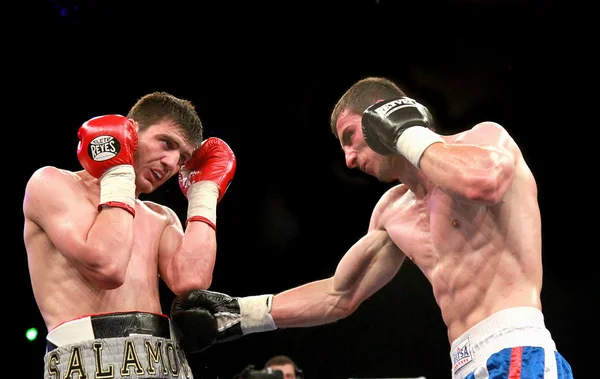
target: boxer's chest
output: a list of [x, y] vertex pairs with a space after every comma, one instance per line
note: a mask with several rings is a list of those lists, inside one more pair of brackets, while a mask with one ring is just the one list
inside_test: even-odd
[[480, 232], [481, 225], [487, 218], [485, 207], [469, 205], [455, 201], [441, 191], [437, 190], [423, 198], [418, 198], [409, 192], [390, 205], [385, 227], [393, 241], [409, 258], [423, 268], [434, 265], [443, 255], [463, 251], [468, 248], [471, 238]]
[[165, 216], [158, 214], [138, 201], [136, 205], [136, 215], [134, 221], [134, 241], [131, 259], [133, 263], [148, 264], [148, 262], [155, 267], [157, 263], [160, 240], [166, 225]]

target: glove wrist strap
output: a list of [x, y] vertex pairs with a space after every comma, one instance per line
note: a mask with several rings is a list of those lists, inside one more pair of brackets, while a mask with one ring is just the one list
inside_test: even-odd
[[126, 210], [135, 216], [135, 181], [136, 175], [132, 165], [123, 164], [108, 169], [100, 178], [100, 198], [99, 211], [105, 206], [120, 207]]
[[396, 147], [397, 151], [413, 164], [416, 167], [420, 169], [420, 165], [419, 164], [421, 157], [426, 149], [433, 143], [444, 143], [444, 140], [437, 134], [428, 128], [419, 126], [414, 126], [404, 130], [396, 142]]
[[270, 312], [272, 304], [273, 295], [264, 295], [243, 297], [238, 299], [241, 317], [241, 327], [243, 335], [252, 333], [269, 331], [277, 329], [277, 328], [273, 319], [269, 312]]
[[191, 184], [187, 192], [188, 203], [187, 220], [190, 221], [208, 221], [209, 225], [213, 226], [216, 225], [216, 211], [219, 188], [213, 181], [202, 181]]

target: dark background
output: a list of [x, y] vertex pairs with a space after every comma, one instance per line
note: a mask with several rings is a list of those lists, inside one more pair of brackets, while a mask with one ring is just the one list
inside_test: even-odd
[[[26, 182], [35, 169], [47, 164], [77, 171], [76, 130], [83, 121], [105, 113], [125, 113], [141, 95], [157, 90], [167, 91], [194, 102], [204, 124], [206, 135], [226, 139], [238, 157], [238, 172], [218, 210], [218, 257], [211, 289], [239, 296], [272, 293], [331, 275], [344, 252], [366, 232], [373, 205], [390, 185], [346, 168], [339, 144], [328, 129], [329, 114], [339, 96], [358, 79], [375, 74], [396, 80], [408, 95], [423, 101], [437, 118], [440, 132], [450, 134], [488, 119], [503, 124], [519, 144], [538, 181], [543, 223], [544, 287], [542, 297], [547, 326], [578, 378], [592, 378], [587, 345], [595, 343], [597, 322], [590, 316], [599, 296], [594, 267], [597, 251], [593, 236], [597, 222], [595, 206], [597, 104], [597, 36], [591, 6], [597, 4], [520, 1], [372, 1], [220, 2], [68, 1], [57, 0], [22, 3], [23, 8], [3, 16], [13, 29], [6, 33], [5, 92], [13, 102], [4, 102], [12, 159], [6, 162], [17, 185], [8, 185], [18, 200], [7, 199], [9, 219], [20, 216], [19, 222], [7, 221], [8, 252], [17, 255], [16, 272], [8, 268], [6, 313], [20, 353], [30, 362], [17, 377], [41, 377], [45, 330], [31, 291], [22, 234], [21, 201]], [[288, 354], [303, 368], [307, 378], [404, 377], [450, 378], [449, 348], [445, 329], [428, 283], [415, 266], [408, 262], [393, 281], [361, 306], [353, 316], [330, 325], [257, 334], [211, 348], [189, 360], [197, 378], [229, 378], [250, 363], [259, 367], [274, 354]], [[186, 203], [174, 180], [146, 198], [170, 205], [184, 220]], [[42, 333], [33, 344], [24, 339], [25, 330], [33, 325]], [[165, 312], [173, 295], [163, 287]]]

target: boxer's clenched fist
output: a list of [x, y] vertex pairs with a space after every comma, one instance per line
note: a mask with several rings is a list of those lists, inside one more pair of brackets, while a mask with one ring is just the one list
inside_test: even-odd
[[83, 168], [91, 175], [101, 180], [101, 196], [98, 210], [105, 206], [120, 207], [135, 215], [135, 173], [133, 167], [133, 157], [138, 145], [137, 127], [135, 121], [120, 115], [106, 115], [93, 118], [85, 122], [78, 130], [79, 143], [77, 149], [77, 156]]
[[200, 147], [194, 153], [192, 159], [181, 168], [179, 174], [179, 184], [182, 191], [188, 199], [188, 210], [187, 221], [203, 221], [216, 230], [216, 206], [222, 199], [234, 176], [236, 168], [236, 158], [230, 147], [222, 139], [211, 137], [204, 141]]

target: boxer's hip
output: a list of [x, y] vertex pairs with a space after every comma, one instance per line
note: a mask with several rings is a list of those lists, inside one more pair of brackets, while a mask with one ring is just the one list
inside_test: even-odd
[[193, 378], [185, 357], [178, 344], [176, 332], [167, 316], [141, 312], [124, 312], [82, 317], [62, 324], [48, 333], [46, 353], [44, 357], [44, 379], [53, 379], [72, 377], [95, 379], [108, 378], [112, 379], [127, 378], [131, 379], [146, 378]]
[[[545, 372], [555, 374], [545, 377], [562, 378], [563, 376], [556, 374], [561, 365], [567, 367], [568, 365], [556, 350], [555, 343], [545, 325], [543, 313], [538, 309], [531, 307], [517, 307], [503, 310], [496, 313], [472, 327], [461, 336], [453, 341], [450, 356], [452, 364], [453, 378], [487, 378], [504, 377], [513, 370], [525, 371], [531, 369], [542, 369], [541, 375]], [[499, 376], [501, 370], [504, 376]]]

